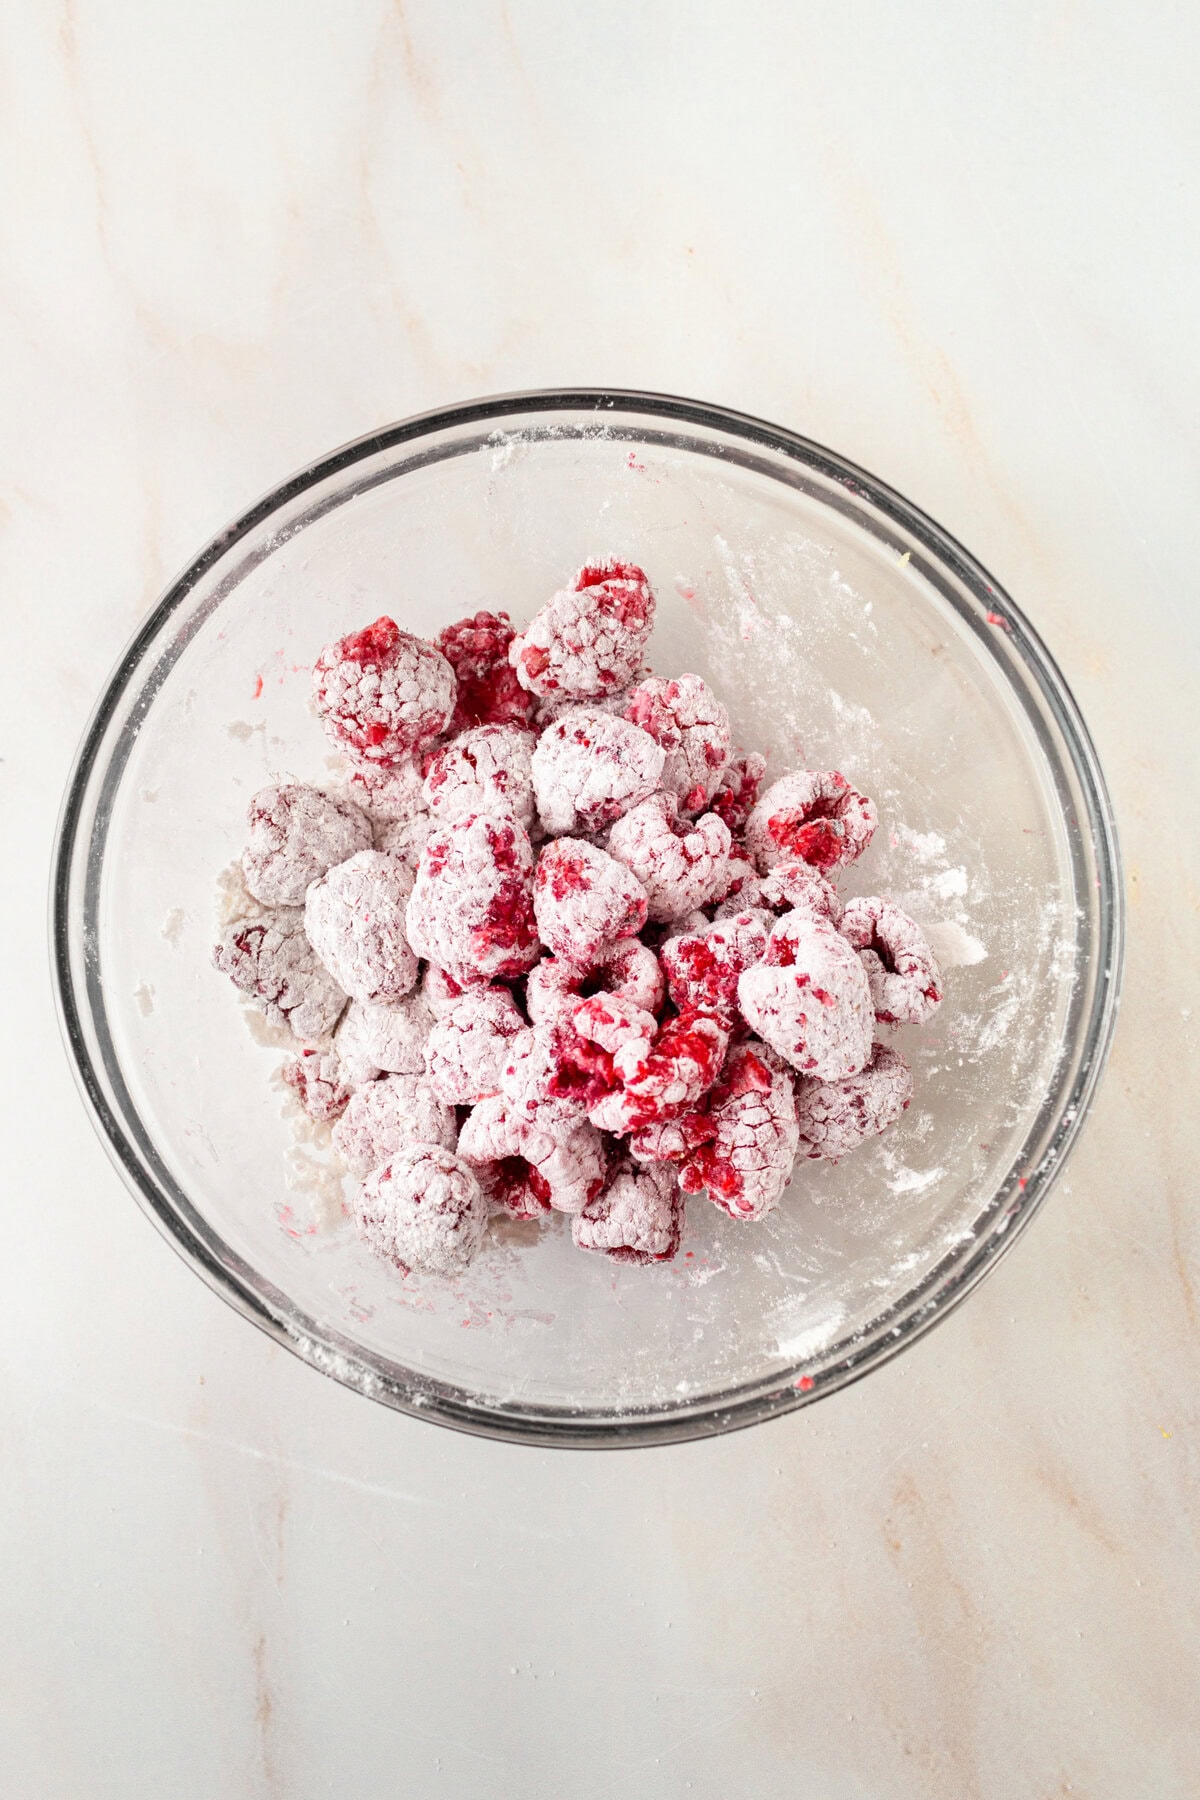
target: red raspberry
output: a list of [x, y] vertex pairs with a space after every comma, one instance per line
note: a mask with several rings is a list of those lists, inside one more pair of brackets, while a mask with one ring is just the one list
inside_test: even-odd
[[628, 686], [641, 674], [644, 650], [653, 625], [655, 601], [647, 576], [634, 565], [610, 561], [582, 567], [569, 587], [556, 593], [521, 636], [515, 638], [508, 653], [522, 686], [539, 696], [565, 695], [589, 700]]
[[457, 681], [457, 698], [454, 712], [447, 729], [451, 736], [478, 725], [525, 724], [531, 717], [535, 698], [523, 689], [509, 661], [509, 649], [515, 634], [507, 614], [481, 611], [446, 628], [434, 640], [435, 647], [453, 667]]
[[738, 752], [725, 768], [711, 802], [711, 808], [727, 825], [735, 838], [740, 835], [750, 814], [757, 802], [760, 783], [766, 767], [766, 759], [756, 752]]
[[869, 1063], [859, 1072], [830, 1083], [801, 1077], [795, 1083], [800, 1155], [837, 1161], [864, 1141], [889, 1129], [909, 1105], [913, 1088], [912, 1077], [906, 1062], [895, 1049], [876, 1043]]
[[698, 1147], [713, 1140], [716, 1129], [706, 1110], [708, 1097], [704, 1097], [694, 1111], [686, 1112], [673, 1119], [643, 1127], [631, 1134], [628, 1141], [629, 1151], [637, 1160], [647, 1162], [665, 1161], [679, 1165], [690, 1161]]
[[214, 966], [229, 976], [237, 988], [253, 997], [272, 1026], [289, 1027], [297, 1038], [311, 1042], [325, 1037], [335, 1027], [347, 998], [317, 958], [305, 935], [300, 909], [272, 909], [259, 918], [234, 920], [211, 951]]
[[487, 1220], [487, 1204], [475, 1174], [461, 1158], [444, 1148], [413, 1144], [376, 1171], [362, 1184], [353, 1201], [353, 1218], [359, 1234], [374, 1252], [392, 1263], [405, 1275], [414, 1267], [445, 1277], [462, 1273], [479, 1253]]
[[541, 941], [552, 953], [587, 971], [616, 940], [633, 937], [647, 922], [647, 899], [643, 887], [624, 864], [583, 840], [563, 837], [551, 842], [542, 852], [535, 871], [534, 912]]
[[552, 834], [596, 833], [657, 791], [665, 754], [652, 738], [637, 726], [595, 708], [572, 707], [542, 733], [532, 757], [532, 777], [539, 815], [546, 831]]
[[448, 1007], [432, 1027], [424, 1050], [429, 1083], [437, 1097], [450, 1104], [473, 1104], [499, 1092], [499, 1077], [515, 1037], [527, 1027], [507, 987], [473, 988]]
[[710, 1141], [700, 1144], [681, 1171], [680, 1184], [686, 1193], [706, 1188], [712, 1201], [737, 1220], [758, 1220], [776, 1205], [791, 1178], [798, 1148], [798, 1129], [792, 1080], [782, 1060], [765, 1045], [752, 1040], [734, 1047], [706, 1112], [714, 1133]]
[[562, 1012], [572, 1013], [575, 1000], [602, 992], [645, 1012], [657, 1014], [662, 1005], [665, 990], [662, 973], [654, 951], [634, 937], [608, 946], [600, 955], [590, 973], [585, 975], [574, 964], [545, 956], [531, 972], [526, 982], [526, 1008], [533, 1023]]
[[532, 825], [535, 813], [530, 760], [536, 739], [531, 731], [514, 726], [487, 725], [468, 730], [451, 743], [433, 753], [424, 780], [424, 798], [436, 821], [445, 822], [469, 813], [511, 814], [525, 830]]
[[870, 843], [877, 821], [876, 807], [838, 772], [799, 771], [786, 775], [771, 785], [748, 817], [745, 832], [746, 850], [764, 872], [781, 861], [803, 859], [824, 872], [847, 865], [858, 858]]
[[388, 1005], [398, 1003], [415, 986], [419, 965], [405, 934], [405, 913], [414, 875], [401, 860], [376, 850], [364, 850], [332, 869], [309, 887], [303, 919], [310, 944], [341, 988], [353, 998]]
[[555, 1136], [573, 1128], [597, 1100], [615, 1085], [611, 1054], [577, 1033], [569, 1017], [560, 1013], [515, 1036], [500, 1075], [500, 1088], [513, 1115], [526, 1122], [534, 1122]]
[[683, 1201], [673, 1172], [663, 1163], [643, 1167], [626, 1159], [620, 1164], [605, 1190], [590, 1201], [572, 1222], [572, 1236], [577, 1248], [602, 1253], [614, 1260], [645, 1264], [670, 1261], [678, 1252], [682, 1225]]
[[391, 768], [445, 731], [455, 705], [455, 674], [447, 661], [427, 642], [403, 631], [386, 615], [367, 628], [336, 641], [321, 652], [313, 668], [314, 705], [332, 742], [359, 763]]
[[858, 951], [867, 975], [876, 1016], [882, 1024], [925, 1023], [940, 1006], [942, 979], [939, 965], [920, 927], [893, 902], [877, 897], [856, 898], [847, 903], [840, 926], [843, 936]]
[[764, 959], [743, 972], [737, 985], [740, 1010], [751, 1027], [794, 1067], [821, 1080], [835, 1080], [863, 1068], [870, 1055], [874, 1028], [874, 1014], [866, 975], [856, 955], [835, 929], [810, 911], [792, 911], [777, 921], [770, 934]]
[[728, 828], [714, 813], [707, 813], [694, 822], [678, 820], [675, 796], [659, 793], [641, 803], [614, 824], [608, 838], [608, 851], [632, 870], [648, 894], [650, 920], [668, 924], [709, 903], [721, 889], [727, 875], [730, 841]]
[[416, 758], [408, 757], [390, 769], [365, 768], [351, 773], [347, 785], [350, 798], [367, 812], [373, 825], [375, 847], [401, 858], [415, 869], [420, 851], [433, 823], [424, 792], [424, 779], [420, 763]]
[[[619, 1136], [677, 1116], [691, 1109], [717, 1078], [728, 1047], [729, 1034], [725, 1025], [713, 1016], [688, 1009], [666, 1023], [650, 1045], [639, 1035], [628, 1034], [612, 1053], [614, 1073], [622, 1085], [588, 1109], [592, 1123]], [[584, 1036], [592, 1035], [594, 1025], [586, 1009], [598, 1007], [598, 1000], [584, 1001], [575, 1013], [575, 1028]]]
[[811, 911], [835, 926], [839, 926], [843, 913], [843, 904], [831, 883], [810, 863], [798, 859], [775, 864], [759, 882], [759, 903], [778, 912], [793, 910]]
[[417, 955], [437, 964], [464, 988], [521, 976], [535, 963], [539, 952], [532, 902], [533, 855], [527, 834], [512, 818], [470, 814], [434, 831], [423, 848], [406, 914], [409, 942]]
[[279, 1072], [285, 1084], [293, 1089], [308, 1116], [320, 1123], [336, 1119], [344, 1111], [351, 1096], [350, 1086], [345, 1082], [339, 1059], [334, 1052], [308, 1048], [286, 1061]]
[[455, 1111], [436, 1097], [429, 1084], [417, 1076], [396, 1074], [366, 1084], [355, 1092], [332, 1134], [334, 1146], [354, 1175], [361, 1177], [382, 1166], [399, 1152], [423, 1144], [454, 1150], [459, 1130]]
[[340, 1057], [345, 1077], [353, 1088], [373, 1080], [382, 1072], [420, 1076], [424, 1069], [423, 1049], [433, 1020], [428, 1007], [420, 993], [412, 993], [396, 1005], [383, 1005], [355, 1000], [348, 1006], [335, 1035], [334, 1047]]
[[440, 1019], [463, 994], [465, 989], [442, 969], [431, 963], [427, 968], [421, 987], [421, 995], [435, 1018]]
[[269, 906], [303, 906], [308, 885], [330, 868], [372, 844], [371, 824], [359, 807], [302, 784], [290, 783], [266, 787], [254, 795], [247, 812], [251, 835], [241, 863], [247, 889], [255, 899]]
[[599, 1134], [583, 1119], [564, 1135], [556, 1135], [514, 1113], [502, 1096], [483, 1101], [472, 1110], [460, 1134], [459, 1153], [475, 1170], [492, 1206], [519, 1218], [535, 1217], [551, 1209], [577, 1214], [601, 1188], [607, 1175], [607, 1155]]
[[648, 733], [667, 753], [660, 780], [664, 789], [676, 795], [682, 811], [695, 813], [705, 810], [720, 782], [731, 753], [731, 737], [728, 713], [699, 675], [685, 674], [673, 680], [651, 676], [632, 689], [623, 715]]
[[726, 870], [727, 886], [713, 912], [716, 918], [727, 917], [739, 912], [760, 907], [762, 879], [752, 863], [736, 853], [736, 848], [730, 856]]
[[737, 991], [739, 975], [765, 955], [769, 927], [763, 914], [747, 911], [706, 926], [705, 930], [669, 938], [659, 951], [670, 997], [680, 1012], [689, 1007], [713, 1013], [732, 1024], [737, 1011]]

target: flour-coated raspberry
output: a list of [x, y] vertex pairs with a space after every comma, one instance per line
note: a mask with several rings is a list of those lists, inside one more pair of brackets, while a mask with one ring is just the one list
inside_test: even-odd
[[519, 726], [486, 725], [470, 729], [444, 747], [433, 752], [424, 779], [424, 798], [435, 820], [443, 823], [470, 813], [509, 813], [527, 830], [533, 823], [535, 812], [530, 761], [536, 740], [532, 732]]
[[454, 1153], [438, 1146], [414, 1145], [398, 1154], [368, 1177], [355, 1196], [352, 1215], [358, 1232], [370, 1248], [406, 1274], [414, 1267], [443, 1276], [458, 1275], [472, 1263], [482, 1244], [489, 1209], [472, 1168]]
[[761, 905], [760, 897], [761, 879], [754, 865], [738, 853], [735, 846], [732, 850], [726, 867], [724, 891], [720, 895], [714, 908], [714, 917], [724, 917], [736, 912]]
[[534, 912], [541, 943], [553, 953], [587, 972], [620, 939], [634, 937], [646, 923], [648, 902], [643, 886], [624, 864], [584, 840], [564, 837], [550, 842], [542, 851], [535, 870]]
[[578, 1248], [603, 1254], [614, 1260], [645, 1264], [670, 1261], [678, 1251], [682, 1229], [683, 1198], [672, 1170], [664, 1163], [641, 1166], [627, 1159], [620, 1163], [602, 1193], [590, 1200], [572, 1222], [572, 1238]]
[[605, 993], [647, 1013], [657, 1014], [663, 1003], [665, 985], [658, 959], [652, 950], [635, 937], [613, 943], [602, 952], [589, 973], [571, 963], [552, 957], [543, 957], [526, 979], [526, 1010], [534, 1023], [562, 1011], [572, 1012], [576, 1000], [594, 993]]
[[761, 959], [766, 951], [769, 929], [765, 914], [755, 911], [746, 911], [707, 925], [702, 931], [687, 933], [666, 940], [659, 953], [671, 1000], [681, 1011], [688, 1007], [713, 1013], [731, 1023], [737, 1011], [737, 984], [742, 971]]
[[710, 1198], [735, 1220], [758, 1220], [776, 1205], [791, 1178], [798, 1147], [797, 1115], [791, 1075], [782, 1059], [767, 1046], [752, 1039], [732, 1049], [718, 1085], [710, 1097], [706, 1111], [714, 1135], [698, 1146], [681, 1170], [680, 1183], [685, 1193], [707, 1189]]
[[375, 1079], [381, 1072], [420, 1075], [424, 1072], [424, 1045], [432, 1024], [432, 1016], [422, 995], [415, 991], [394, 1006], [354, 1000], [348, 1006], [335, 1034], [334, 1047], [340, 1057], [346, 1079], [353, 1088]]
[[372, 822], [375, 848], [400, 857], [413, 869], [433, 822], [424, 794], [424, 777], [419, 759], [410, 756], [388, 769], [370, 767], [353, 770], [347, 782], [348, 797], [366, 812]]
[[782, 861], [805, 860], [824, 872], [848, 865], [860, 856], [871, 840], [877, 821], [876, 807], [837, 771], [797, 771], [782, 777], [768, 788], [749, 815], [745, 830], [746, 850], [764, 872]]
[[868, 980], [861, 963], [843, 936], [813, 912], [796, 910], [782, 916], [771, 930], [764, 959], [743, 972], [738, 983], [739, 1006], [747, 1023], [796, 1070], [823, 1080], [835, 1080], [863, 1068], [870, 1055], [875, 1021]]
[[653, 625], [655, 601], [648, 579], [640, 568], [612, 560], [583, 566], [565, 589], [557, 592], [510, 647], [509, 658], [523, 687], [540, 696], [567, 695], [582, 699], [598, 697], [629, 685], [641, 675], [645, 647]]
[[795, 1084], [800, 1154], [805, 1157], [837, 1160], [870, 1138], [890, 1129], [909, 1104], [913, 1089], [912, 1075], [902, 1056], [893, 1048], [876, 1043], [867, 1066], [855, 1074], [828, 1083], [800, 1076]]
[[845, 938], [858, 951], [867, 975], [877, 1020], [890, 1025], [925, 1023], [939, 1007], [943, 993], [940, 967], [924, 935], [914, 920], [891, 901], [876, 896], [852, 899], [846, 906], [839, 926]]
[[454, 1109], [440, 1100], [421, 1077], [396, 1073], [368, 1083], [356, 1090], [332, 1132], [333, 1144], [354, 1175], [361, 1177], [378, 1168], [399, 1152], [418, 1144], [435, 1145], [452, 1150], [457, 1146], [458, 1124]]
[[533, 857], [528, 835], [511, 817], [468, 814], [433, 832], [423, 848], [407, 910], [407, 929], [410, 944], [417, 955], [438, 965], [463, 987], [519, 977], [534, 965], [539, 953], [532, 899]]
[[665, 759], [661, 776], [661, 787], [677, 796], [681, 811], [696, 813], [705, 810], [717, 789], [731, 754], [731, 736], [728, 712], [700, 676], [686, 673], [677, 678], [649, 677], [632, 689], [623, 715], [644, 730], [664, 749]]
[[357, 805], [300, 783], [269, 785], [255, 794], [248, 808], [249, 840], [241, 862], [247, 889], [255, 899], [269, 906], [302, 906], [308, 885], [330, 868], [372, 844], [371, 822]]
[[[729, 1044], [729, 1032], [722, 1020], [689, 1008], [666, 1022], [651, 1043], [632, 1033], [622, 1038], [612, 1052], [613, 1070], [621, 1085], [588, 1110], [594, 1125], [619, 1136], [677, 1116], [691, 1109], [718, 1077]], [[594, 1030], [594, 1016], [586, 1010], [598, 1006], [595, 999], [581, 1003], [573, 1022], [583, 1036]]]
[[728, 826], [735, 839], [741, 836], [750, 814], [757, 802], [760, 784], [766, 768], [766, 759], [758, 753], [738, 751], [726, 765], [712, 799], [711, 808]]
[[530, 719], [536, 699], [522, 687], [509, 661], [509, 649], [515, 634], [507, 613], [481, 611], [448, 627], [433, 640], [435, 647], [453, 667], [457, 682], [456, 705], [447, 729], [450, 736], [477, 725], [523, 724]]
[[310, 885], [304, 907], [305, 930], [314, 950], [337, 983], [351, 998], [391, 1005], [403, 999], [416, 983], [419, 965], [405, 934], [406, 907], [413, 883], [413, 873], [402, 860], [377, 850], [363, 850], [329, 871]]
[[514, 1038], [527, 1027], [509, 989], [492, 986], [468, 990], [434, 1022], [424, 1049], [428, 1081], [436, 1096], [450, 1104], [473, 1104], [499, 1092], [499, 1077]]
[[332, 742], [358, 763], [391, 767], [443, 734], [454, 711], [456, 688], [454, 671], [444, 657], [427, 642], [402, 630], [386, 615], [367, 627], [330, 644], [319, 655], [313, 669], [313, 704]]
[[326, 1122], [339, 1118], [351, 1096], [351, 1089], [345, 1078], [339, 1059], [334, 1051], [306, 1048], [285, 1062], [280, 1072], [282, 1081], [294, 1090], [306, 1113], [315, 1121]]
[[254, 999], [271, 1025], [290, 1028], [297, 1038], [312, 1043], [329, 1035], [346, 1005], [346, 996], [316, 956], [305, 935], [302, 910], [278, 908], [251, 919], [236, 920], [227, 926], [212, 952], [213, 965], [232, 979], [234, 985]]
[[657, 792], [615, 822], [606, 841], [609, 853], [628, 866], [647, 891], [649, 919], [668, 924], [709, 903], [720, 890], [726, 877], [730, 844], [729, 828], [712, 812], [693, 820], [680, 820], [675, 796]]
[[576, 1032], [570, 1017], [560, 1013], [514, 1036], [499, 1076], [500, 1089], [513, 1115], [526, 1123], [535, 1122], [552, 1136], [567, 1133], [585, 1116], [590, 1106], [614, 1085], [611, 1055]]
[[839, 925], [843, 914], [844, 906], [833, 885], [815, 866], [802, 860], [794, 859], [775, 864], [761, 879], [758, 890], [759, 904], [780, 913], [791, 910], [812, 911], [835, 926]]
[[699, 1147], [712, 1141], [717, 1130], [707, 1112], [707, 1097], [702, 1097], [696, 1108], [680, 1114], [676, 1118], [647, 1125], [632, 1132], [628, 1140], [629, 1153], [638, 1161], [649, 1162], [663, 1161], [678, 1165], [689, 1162]]
[[553, 835], [596, 833], [657, 791], [665, 758], [662, 747], [636, 725], [593, 707], [571, 707], [541, 734], [532, 758], [532, 778], [539, 816], [546, 831]]
[[460, 1133], [459, 1153], [476, 1172], [491, 1205], [518, 1218], [536, 1217], [551, 1209], [578, 1214], [606, 1180], [608, 1156], [600, 1136], [586, 1120], [579, 1120], [568, 1132], [556, 1134], [514, 1112], [502, 1095], [483, 1101], [472, 1110]]
[[429, 964], [422, 979], [420, 991], [424, 1000], [435, 1018], [439, 1020], [466, 991], [454, 978], [434, 964]]

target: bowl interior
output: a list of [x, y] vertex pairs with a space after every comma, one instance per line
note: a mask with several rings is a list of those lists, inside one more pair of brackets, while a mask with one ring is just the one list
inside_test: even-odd
[[[1095, 1052], [1099, 943], [1095, 825], [1040, 659], [1011, 608], [920, 519], [815, 454], [703, 421], [580, 407], [453, 419], [357, 448], [275, 496], [176, 586], [117, 679], [79, 778], [79, 813], [68, 845], [70, 965], [93, 1101], [143, 1195], [211, 1278], [330, 1370], [400, 1405], [423, 1405], [457, 1421], [519, 1431], [702, 1430], [795, 1398], [797, 1379], [839, 1378], [908, 1332], [978, 1271], [1054, 1164]], [[330, 782], [337, 766], [307, 705], [310, 666], [320, 645], [384, 612], [423, 635], [483, 606], [524, 621], [582, 560], [604, 553], [643, 563], [659, 594], [652, 666], [703, 674], [730, 708], [740, 743], [768, 752], [772, 774], [793, 766], [838, 767], [877, 800], [881, 822], [872, 848], [842, 883], [843, 894], [889, 892], [928, 929], [946, 965], [946, 1001], [931, 1027], [895, 1036], [915, 1070], [915, 1100], [894, 1132], [836, 1165], [801, 1165], [785, 1200], [762, 1225], [737, 1225], [701, 1197], [690, 1201], [679, 1261], [647, 1271], [576, 1253], [564, 1224], [498, 1227], [479, 1263], [458, 1283], [399, 1276], [359, 1246], [341, 1217], [341, 1180], [318, 1131], [305, 1138], [274, 1075], [284, 1052], [209, 965], [222, 871], [240, 854], [247, 799], [279, 774]]]

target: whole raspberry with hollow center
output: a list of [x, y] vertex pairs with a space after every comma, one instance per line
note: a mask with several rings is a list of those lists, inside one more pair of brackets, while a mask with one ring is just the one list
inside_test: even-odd
[[604, 993], [646, 1013], [657, 1014], [662, 1005], [665, 989], [661, 968], [654, 952], [637, 938], [629, 938], [605, 947], [586, 974], [573, 963], [546, 956], [532, 969], [526, 983], [526, 1008], [533, 1023], [564, 1012], [571, 1014], [576, 1000]]
[[682, 1168], [679, 1182], [686, 1193], [707, 1189], [710, 1199], [736, 1220], [758, 1220], [778, 1203], [791, 1177], [798, 1144], [797, 1115], [792, 1080], [783, 1060], [764, 1044], [752, 1040], [734, 1047], [706, 1109], [712, 1137], [697, 1146]]
[[739, 751], [725, 767], [711, 801], [711, 808], [727, 825], [736, 839], [743, 831], [750, 814], [757, 802], [760, 784], [766, 768], [766, 760], [760, 753]]
[[867, 847], [875, 830], [877, 815], [873, 802], [853, 788], [839, 771], [798, 771], [783, 776], [768, 788], [749, 815], [744, 833], [747, 851], [764, 871], [785, 860], [804, 860], [823, 872], [853, 863]]
[[411, 991], [418, 977], [418, 963], [405, 935], [405, 915], [414, 875], [401, 860], [376, 850], [364, 850], [332, 869], [310, 886], [305, 903], [305, 931], [314, 950], [340, 987], [354, 999], [395, 1005]]
[[241, 862], [247, 890], [264, 905], [303, 906], [308, 885], [332, 867], [372, 844], [371, 823], [358, 806], [296, 782], [268, 786], [255, 794], [248, 808], [249, 840]]
[[765, 955], [768, 939], [768, 926], [763, 913], [746, 911], [707, 926], [703, 931], [667, 939], [659, 953], [671, 999], [681, 1011], [688, 1007], [713, 1013], [732, 1024], [737, 1010], [737, 985], [741, 973]]
[[424, 782], [424, 798], [435, 819], [442, 823], [469, 813], [509, 813], [527, 830], [533, 822], [535, 807], [530, 763], [535, 741], [533, 733], [518, 726], [487, 725], [466, 731], [451, 743], [431, 755]]
[[[588, 1110], [593, 1123], [619, 1137], [677, 1116], [692, 1108], [717, 1078], [729, 1043], [729, 1029], [714, 1016], [689, 1009], [668, 1021], [649, 1044], [639, 1030], [620, 1037], [612, 1053], [613, 1071], [620, 1085]], [[600, 1000], [583, 1001], [574, 1016], [575, 1029], [583, 1036], [594, 1036]]]
[[679, 820], [676, 797], [659, 792], [635, 807], [614, 824], [608, 836], [608, 852], [629, 867], [647, 892], [649, 919], [668, 924], [711, 902], [726, 883], [730, 844], [729, 828], [713, 813], [706, 813], [693, 823]]
[[502, 1096], [477, 1104], [464, 1124], [459, 1141], [459, 1154], [474, 1168], [492, 1206], [520, 1218], [535, 1217], [550, 1209], [577, 1214], [602, 1187], [607, 1173], [607, 1154], [599, 1134], [583, 1119], [568, 1132], [557, 1135], [515, 1112]]
[[640, 683], [630, 692], [623, 716], [644, 729], [666, 752], [660, 784], [677, 797], [682, 811], [698, 812], [704, 810], [717, 788], [730, 757], [731, 735], [727, 710], [698, 675], [685, 674], [673, 679], [651, 676]]
[[351, 1088], [345, 1080], [339, 1059], [333, 1051], [307, 1048], [285, 1062], [280, 1072], [282, 1081], [294, 1090], [300, 1103], [309, 1117], [320, 1123], [337, 1119], [345, 1109], [351, 1097]]
[[499, 1092], [500, 1074], [515, 1037], [526, 1028], [520, 1012], [507, 987], [472, 988], [451, 1004], [434, 1024], [424, 1048], [429, 1084], [439, 1098], [450, 1104], [474, 1104]]
[[578, 1248], [603, 1254], [614, 1260], [645, 1264], [669, 1261], [678, 1253], [682, 1226], [683, 1198], [672, 1170], [664, 1164], [641, 1166], [627, 1159], [619, 1165], [606, 1187], [572, 1220], [572, 1238]]
[[780, 918], [771, 931], [764, 959], [743, 972], [738, 983], [739, 1008], [750, 1026], [795, 1069], [822, 1080], [834, 1080], [862, 1069], [870, 1055], [874, 1029], [874, 1013], [866, 975], [854, 951], [832, 926], [809, 911], [793, 911]]
[[515, 634], [507, 613], [481, 611], [446, 628], [434, 640], [434, 645], [454, 670], [457, 682], [456, 705], [447, 729], [452, 737], [473, 726], [523, 724], [531, 718], [536, 698], [523, 688], [509, 660], [509, 649]]
[[868, 978], [876, 1019], [889, 1025], [925, 1023], [939, 1007], [942, 996], [942, 979], [939, 965], [921, 929], [912, 918], [893, 903], [877, 896], [852, 899], [846, 907], [839, 926], [843, 936], [859, 953]]
[[580, 839], [560, 838], [547, 845], [537, 863], [534, 887], [534, 911], [541, 942], [555, 955], [587, 971], [615, 940], [633, 937], [646, 924], [648, 903], [644, 888], [628, 868], [607, 853]]
[[571, 707], [543, 731], [532, 757], [532, 776], [539, 817], [550, 834], [597, 833], [657, 790], [664, 762], [664, 750], [636, 725], [593, 707]]
[[370, 626], [334, 642], [321, 652], [313, 668], [313, 702], [332, 742], [359, 763], [387, 767], [398, 763], [445, 731], [454, 710], [456, 677], [447, 660], [430, 644], [402, 630], [386, 615]]
[[465, 1270], [481, 1248], [488, 1210], [480, 1185], [470, 1165], [454, 1153], [438, 1146], [414, 1145], [400, 1152], [366, 1179], [354, 1197], [352, 1213], [356, 1229], [370, 1247], [406, 1274], [414, 1267], [446, 1277]]
[[317, 957], [306, 938], [301, 910], [278, 908], [254, 919], [235, 920], [227, 927], [212, 952], [214, 967], [228, 975], [237, 987], [254, 999], [271, 1025], [290, 1028], [297, 1038], [311, 1042], [324, 1038], [335, 1027], [347, 998]]
[[557, 592], [510, 647], [509, 657], [522, 686], [540, 697], [570, 696], [582, 699], [596, 698], [628, 686], [641, 675], [644, 652], [653, 624], [656, 601], [645, 573], [635, 565], [613, 561], [584, 565], [567, 588]]
[[399, 1153], [423, 1144], [454, 1150], [459, 1129], [455, 1112], [435, 1095], [429, 1084], [417, 1076], [396, 1074], [368, 1083], [356, 1091], [332, 1132], [333, 1144], [354, 1175], [363, 1177]]
[[795, 1084], [800, 1154], [805, 1157], [837, 1160], [895, 1123], [909, 1104], [913, 1089], [912, 1074], [902, 1056], [893, 1048], [877, 1043], [866, 1066], [859, 1072], [829, 1083], [802, 1077]]
[[521, 976], [537, 961], [539, 947], [533, 910], [533, 855], [527, 833], [510, 817], [469, 814], [432, 833], [422, 851], [407, 911], [408, 940], [417, 955], [441, 967], [463, 988]]

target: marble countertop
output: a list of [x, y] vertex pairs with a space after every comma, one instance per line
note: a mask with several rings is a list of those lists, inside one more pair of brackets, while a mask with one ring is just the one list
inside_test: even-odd
[[[0, 157], [8, 175], [0, 264], [2, 606], [11, 675], [1, 710], [6, 1194], [0, 1277], [0, 1556], [4, 1660], [0, 1790], [16, 1800], [315, 1800], [315, 1796], [804, 1796], [806, 1800], [1190, 1800], [1200, 1781], [1200, 1214], [1195, 1147], [1198, 861], [1196, 517], [1200, 456], [1197, 15], [1099, 0], [934, 5], [495, 0], [152, 6], [145, 0], [15, 0], [0, 21]], [[900, 1360], [800, 1416], [716, 1442], [612, 1456], [541, 1452], [472, 1440], [391, 1414], [320, 1377], [244, 1323], [189, 1272], [126, 1195], [81, 1109], [59, 1040], [44, 950], [46, 880], [58, 801], [87, 712], [126, 638], [168, 576], [247, 499], [331, 446], [389, 420], [477, 393], [559, 384], [642, 386], [709, 398], [789, 424], [878, 472], [965, 541], [1015, 595], [1058, 657], [1096, 735], [1123, 831], [1132, 925], [1122, 1020], [1096, 1113], [1042, 1217], [965, 1307]]]

